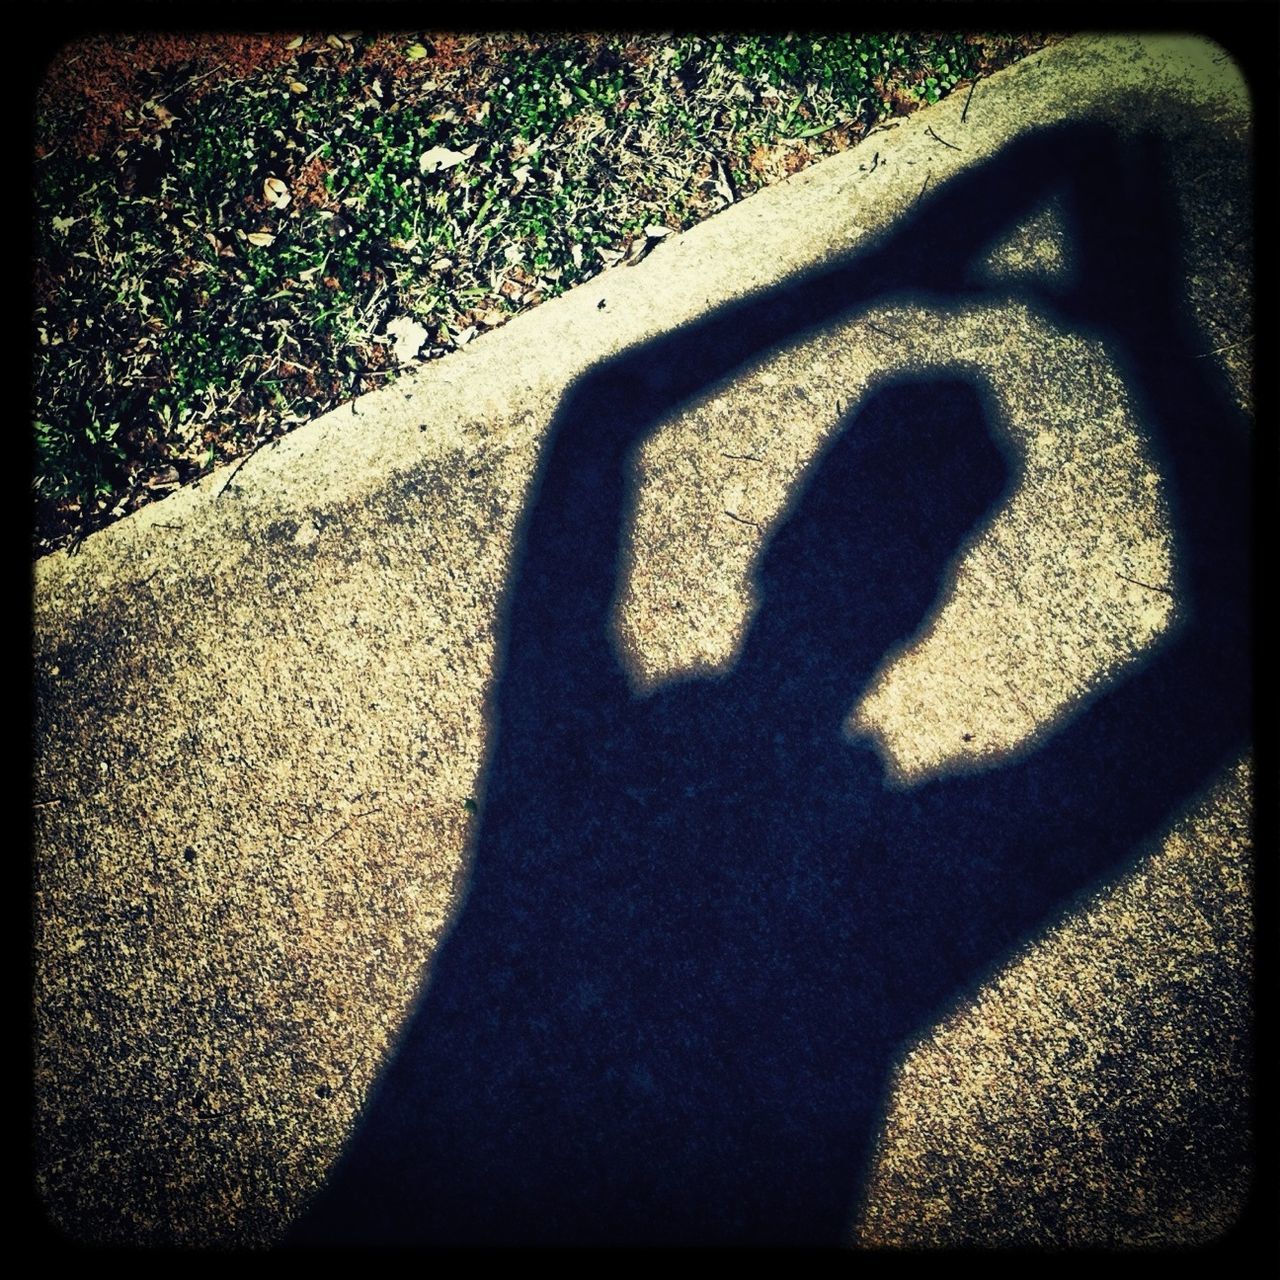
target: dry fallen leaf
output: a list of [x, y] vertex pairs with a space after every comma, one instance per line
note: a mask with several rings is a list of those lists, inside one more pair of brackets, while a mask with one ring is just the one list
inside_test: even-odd
[[711, 159], [714, 188], [718, 195], [728, 204], [733, 204], [737, 198], [724, 165], [714, 155]]
[[290, 91], [296, 94], [307, 93], [307, 86], [301, 82], [296, 80], [289, 80], [288, 85]]
[[273, 234], [264, 232], [254, 232], [246, 235], [245, 238], [249, 243], [258, 247], [266, 247], [271, 245], [276, 237]]
[[286, 49], [291, 50], [299, 48], [304, 43], [304, 37], [300, 35], [294, 38], [285, 45]]
[[397, 361], [403, 365], [415, 360], [428, 338], [428, 331], [409, 316], [398, 316], [386, 325], [386, 334], [394, 340], [394, 354]]
[[290, 201], [290, 196], [287, 185], [284, 181], [274, 176], [269, 176], [263, 182], [263, 198], [268, 205], [277, 209], [284, 209]]
[[444, 147], [433, 147], [421, 156], [419, 162], [421, 173], [428, 174], [438, 172], [455, 166], [472, 157], [477, 149], [479, 143], [474, 143], [462, 151], [454, 151]]
[[224, 242], [211, 232], [205, 231], [203, 235], [219, 257], [235, 257], [235, 249], [229, 244]]

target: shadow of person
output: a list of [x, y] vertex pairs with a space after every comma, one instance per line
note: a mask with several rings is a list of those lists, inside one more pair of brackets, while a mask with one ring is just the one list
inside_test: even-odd
[[[1032, 291], [1049, 315], [1106, 336], [1163, 458], [1182, 555], [1175, 634], [1021, 758], [909, 789], [892, 786], [872, 749], [843, 739], [841, 723], [889, 649], [911, 637], [947, 589], [947, 564], [1007, 492], [1017, 467], [996, 442], [985, 401], [962, 376], [906, 377], [879, 386], [833, 438], [767, 546], [760, 576], [761, 606], [734, 671], [634, 696], [609, 630], [633, 498], [626, 480], [637, 443], [676, 407], [777, 343], [778, 296], [756, 298], [616, 359], [581, 381], [559, 411], [509, 589], [490, 766], [466, 901], [435, 959], [429, 984], [333, 1176], [291, 1238], [294, 1243], [565, 1244], [838, 1244], [846, 1238], [896, 1059], [908, 1042], [1081, 892], [1121, 869], [1248, 739], [1246, 556], [1247, 467], [1229, 407], [1196, 360], [1173, 307], [1173, 221], [1149, 216], [1162, 193], [1157, 153], [1092, 125], [1036, 134], [975, 171], [870, 253], [787, 288], [788, 335], [885, 295], [973, 296], [969, 267], [1007, 221], [1064, 184], [1080, 265], [1073, 282]], [[1098, 215], [1089, 168], [1110, 157], [1107, 219]], [[924, 233], [944, 260], [909, 247]], [[1114, 220], [1134, 216], [1141, 201], [1143, 233]]]

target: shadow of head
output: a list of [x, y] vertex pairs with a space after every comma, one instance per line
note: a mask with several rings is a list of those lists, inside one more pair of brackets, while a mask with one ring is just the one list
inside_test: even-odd
[[804, 673], [806, 689], [829, 687], [841, 713], [887, 652], [917, 630], [948, 588], [948, 570], [968, 538], [992, 513], [1009, 488], [1014, 468], [993, 436], [987, 406], [972, 382], [948, 377], [896, 379], [880, 387], [851, 415], [812, 467], [790, 511], [767, 546], [758, 577], [763, 605], [746, 643], [744, 666]]

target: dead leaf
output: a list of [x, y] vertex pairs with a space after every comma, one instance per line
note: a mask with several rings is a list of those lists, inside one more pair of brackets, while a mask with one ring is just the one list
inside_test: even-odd
[[268, 247], [273, 243], [276, 237], [273, 234], [265, 232], [254, 232], [246, 235], [245, 239], [251, 244], [258, 247]]
[[326, 37], [326, 43], [335, 49], [341, 51], [344, 47], [342, 39], [338, 35], [331, 34]]
[[669, 227], [658, 225], [651, 225], [645, 227], [645, 236], [652, 240], [657, 240], [667, 237], [671, 232]]
[[452, 335], [455, 346], [461, 348], [471, 341], [476, 335], [476, 327], [472, 325]]
[[399, 316], [387, 323], [385, 333], [395, 341], [394, 356], [400, 364], [407, 364], [417, 358], [422, 347], [428, 339], [428, 331], [410, 316]]
[[219, 257], [234, 257], [235, 253], [234, 248], [220, 240], [217, 236], [210, 232], [206, 231], [202, 234]]
[[304, 37], [300, 35], [294, 38], [285, 45], [287, 50], [293, 50], [299, 48], [304, 42]]
[[278, 177], [270, 176], [263, 181], [263, 199], [271, 207], [278, 209], [284, 209], [290, 201], [290, 194], [286, 183]]
[[307, 86], [301, 82], [296, 80], [290, 80], [288, 83], [289, 90], [295, 94], [302, 94], [308, 92]]
[[482, 326], [488, 328], [495, 327], [502, 324], [507, 318], [506, 314], [496, 309], [491, 309], [478, 314], [475, 317], [477, 323]]
[[736, 194], [723, 163], [717, 158], [713, 156], [711, 162], [713, 182], [716, 193], [728, 204], [734, 203], [736, 199]]
[[176, 114], [162, 104], [156, 104], [154, 108], [154, 112], [162, 128], [167, 129], [171, 127], [177, 118]]
[[477, 142], [462, 151], [454, 151], [444, 147], [433, 147], [423, 154], [419, 159], [420, 171], [424, 174], [430, 174], [454, 167], [471, 158], [479, 146]]

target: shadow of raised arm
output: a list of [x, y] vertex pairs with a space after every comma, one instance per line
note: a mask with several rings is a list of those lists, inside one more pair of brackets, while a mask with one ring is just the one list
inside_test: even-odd
[[912, 803], [919, 821], [947, 833], [960, 867], [976, 856], [985, 869], [981, 884], [958, 874], [955, 891], [967, 900], [975, 935], [984, 919], [992, 922], [987, 948], [1018, 938], [1068, 907], [1075, 895], [1131, 858], [1135, 844], [1155, 836], [1249, 746], [1251, 724], [1250, 597], [1250, 468], [1246, 425], [1213, 371], [1196, 355], [1180, 285], [1180, 246], [1173, 193], [1168, 189], [1155, 141], [1104, 138], [1091, 143], [1091, 162], [1070, 174], [1065, 202], [1076, 266], [1068, 287], [1041, 286], [1034, 291], [1041, 308], [1063, 326], [1100, 335], [1125, 379], [1135, 419], [1143, 426], [1160, 473], [1174, 540], [1174, 626], [1149, 652], [1135, 658], [1017, 759], [975, 776], [947, 779], [924, 789]]

